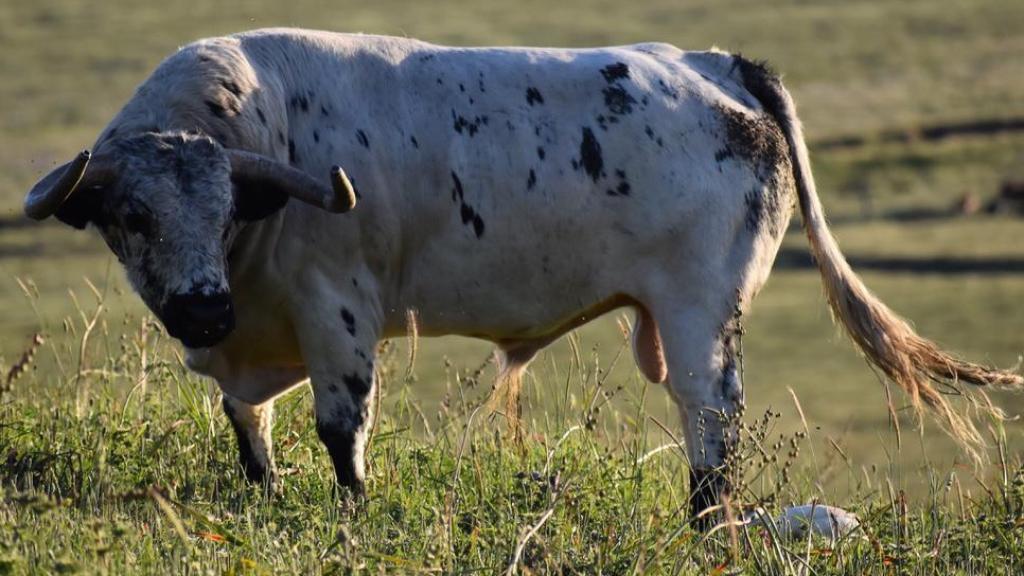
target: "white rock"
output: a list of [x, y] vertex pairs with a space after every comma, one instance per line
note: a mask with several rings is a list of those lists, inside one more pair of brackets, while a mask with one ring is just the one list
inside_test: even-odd
[[844, 537], [860, 527], [860, 523], [856, 515], [836, 507], [820, 504], [808, 504], [785, 508], [780, 516], [774, 519], [762, 508], [757, 508], [744, 515], [744, 523], [763, 526], [772, 521], [778, 533], [783, 537], [789, 539], [805, 539], [809, 528], [815, 536], [822, 536], [834, 541]]

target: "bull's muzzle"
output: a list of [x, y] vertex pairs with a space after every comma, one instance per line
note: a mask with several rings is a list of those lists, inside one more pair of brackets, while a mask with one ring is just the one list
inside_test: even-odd
[[204, 348], [213, 346], [224, 340], [235, 327], [235, 318], [230, 294], [225, 292], [211, 294], [191, 293], [172, 295], [164, 306], [160, 315], [169, 334], [180, 341], [188, 348]]

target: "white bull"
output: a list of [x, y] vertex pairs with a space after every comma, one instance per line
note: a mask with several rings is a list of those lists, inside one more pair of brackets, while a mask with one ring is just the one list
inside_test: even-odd
[[[504, 352], [506, 375], [513, 376], [546, 344], [601, 313], [624, 306], [636, 309], [635, 354], [642, 373], [653, 382], [666, 382], [681, 411], [696, 509], [712, 503], [727, 486], [720, 471], [731, 438], [727, 419], [744, 400], [736, 360], [740, 316], [766, 280], [796, 200], [834, 313], [871, 361], [917, 400], [934, 407], [956, 436], [971, 441], [973, 429], [948, 408], [928, 379], [1014, 384], [1021, 378], [956, 360], [921, 338], [866, 290], [844, 260], [828, 230], [815, 190], [801, 129], [789, 94], [765, 67], [720, 51], [686, 52], [662, 43], [598, 49], [448, 48], [408, 39], [289, 30], [264, 30], [192, 43], [164, 61], [101, 135], [93, 158], [84, 155], [40, 180], [26, 201], [26, 212], [37, 219], [52, 214], [78, 228], [92, 222], [121, 260], [141, 297], [188, 349], [188, 366], [217, 380], [225, 395], [224, 406], [238, 435], [242, 464], [250, 480], [274, 481], [270, 431], [273, 399], [310, 376], [319, 433], [333, 460], [340, 485], [363, 490], [365, 433], [371, 422], [376, 342], [405, 333], [407, 310], [416, 311], [420, 335], [458, 334], [491, 340]], [[327, 176], [336, 162], [349, 171], [360, 206], [347, 215], [353, 189], [339, 170], [329, 188]]]

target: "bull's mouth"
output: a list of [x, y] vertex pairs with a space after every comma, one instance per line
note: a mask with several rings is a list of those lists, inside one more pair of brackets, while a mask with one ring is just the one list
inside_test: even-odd
[[181, 341], [184, 346], [192, 349], [213, 347], [226, 339], [234, 329], [234, 323], [233, 318], [230, 322], [214, 324], [207, 326], [192, 325], [183, 327], [165, 323], [169, 335]]
[[235, 327], [235, 319], [230, 295], [225, 292], [215, 294], [182, 294], [172, 296], [164, 307], [160, 316], [169, 335], [179, 340], [186, 348], [207, 348], [217, 345], [229, 336]]

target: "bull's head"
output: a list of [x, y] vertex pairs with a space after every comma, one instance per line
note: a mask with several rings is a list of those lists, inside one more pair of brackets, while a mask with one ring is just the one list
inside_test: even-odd
[[87, 150], [41, 179], [28, 194], [24, 208], [29, 217], [40, 221], [51, 215], [78, 229], [92, 223], [124, 266], [129, 279], [148, 307], [163, 321], [169, 333], [189, 348], [209, 347], [223, 340], [235, 326], [228, 282], [226, 259], [228, 238], [245, 222], [263, 219], [279, 209], [292, 197], [331, 212], [345, 212], [355, 205], [355, 193], [341, 167], [332, 168], [330, 186], [293, 167], [255, 153], [226, 149], [206, 136], [177, 132], [173, 133], [148, 133], [106, 141], [94, 157]]

